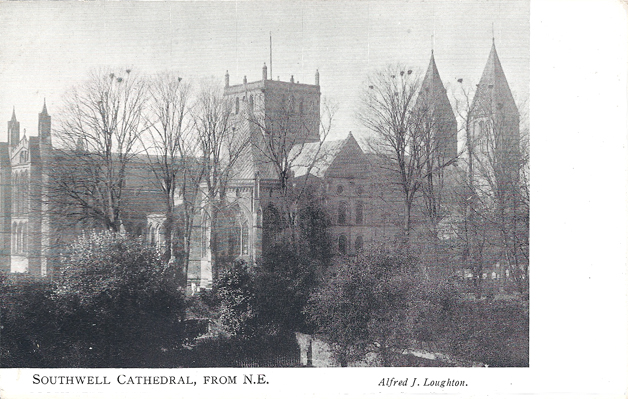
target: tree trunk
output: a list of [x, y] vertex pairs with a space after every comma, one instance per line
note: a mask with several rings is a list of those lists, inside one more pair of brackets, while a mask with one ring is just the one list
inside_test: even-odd
[[411, 215], [412, 201], [410, 198], [406, 198], [404, 205], [404, 225], [403, 230], [404, 236], [409, 237], [410, 233], [411, 223]]

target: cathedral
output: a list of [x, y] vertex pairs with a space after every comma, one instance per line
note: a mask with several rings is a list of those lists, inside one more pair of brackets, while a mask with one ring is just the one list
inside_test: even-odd
[[[320, 141], [321, 89], [317, 70], [313, 84], [271, 79], [264, 64], [260, 80], [249, 82], [246, 77], [239, 84], [231, 84], [228, 72], [225, 76], [224, 96], [232, 102], [232, 131], [244, 144], [235, 162], [226, 192], [226, 205], [217, 216], [215, 252], [210, 250], [210, 206], [200, 198], [200, 209], [194, 220], [188, 270], [188, 284], [192, 291], [211, 286], [219, 259], [211, 258], [258, 260], [272, 238], [270, 233], [277, 215], [279, 191], [288, 177], [294, 182], [311, 185], [324, 196], [324, 203], [331, 220], [330, 234], [336, 255], [354, 255], [368, 244], [391, 240], [403, 233], [403, 202], [397, 192], [397, 176], [374, 154], [363, 149], [350, 131], [344, 139]], [[0, 144], [0, 269], [5, 272], [48, 275], [54, 252], [54, 244], [61, 234], [66, 242], [75, 232], [60, 233], [55, 226], [46, 198], [47, 169], [53, 167], [58, 158], [51, 144], [51, 118], [44, 103], [39, 119], [38, 136], [20, 136], [20, 125], [14, 112], [8, 124], [8, 141]], [[465, 140], [473, 140], [477, 153], [472, 157], [497, 156], [506, 161], [519, 145], [519, 114], [493, 43], [484, 71], [476, 90], [467, 123], [469, 128]], [[446, 174], [458, 165], [458, 123], [432, 54], [417, 98], [436, 119], [435, 138], [439, 152], [435, 168]], [[153, 178], [147, 170], [137, 166], [126, 188], [134, 202], [124, 224], [127, 231], [143, 237], [150, 244], [163, 245], [164, 211], [155, 199], [155, 190], [145, 186]], [[485, 142], [486, 128], [501, 130], [500, 142], [491, 147]], [[283, 159], [289, 159], [288, 165], [278, 165], [278, 151]]]

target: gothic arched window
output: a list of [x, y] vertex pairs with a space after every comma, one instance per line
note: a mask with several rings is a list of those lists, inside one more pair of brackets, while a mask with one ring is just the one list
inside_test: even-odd
[[238, 256], [241, 252], [241, 245], [242, 227], [236, 223], [229, 235], [228, 242], [228, 254], [234, 256], [232, 255]]
[[15, 212], [19, 214], [21, 213], [21, 209], [22, 189], [22, 184], [21, 173], [18, 171], [16, 174], [16, 182], [15, 189], [16, 195]]
[[22, 223], [21, 234], [21, 253], [26, 253], [27, 251], [27, 227], [26, 223]]
[[338, 210], [338, 225], [342, 225], [346, 224], [347, 218], [347, 203], [343, 201], [339, 203]]
[[361, 201], [356, 201], [355, 210], [355, 223], [360, 226], [363, 222], [363, 202]]
[[347, 237], [343, 234], [341, 234], [338, 239], [338, 249], [340, 254], [345, 255], [347, 252]]
[[203, 220], [201, 224], [201, 233], [200, 231], [201, 239], [201, 258], [203, 258], [207, 257], [208, 241], [209, 227], [208, 218], [207, 216], [203, 216]]
[[24, 212], [24, 207], [25, 187], [24, 174], [23, 172], [19, 172], [18, 177], [19, 175], [18, 182], [19, 187], [18, 191], [19, 195], [18, 202], [18, 213], [21, 214]]
[[278, 235], [281, 230], [281, 218], [280, 214], [278, 210], [274, 204], [270, 203], [264, 208], [263, 212], [263, 216], [262, 245], [263, 251], [267, 251], [274, 244], [276, 239]]
[[17, 233], [17, 224], [14, 222], [12, 225], [12, 253], [17, 253], [17, 244], [18, 240]]
[[28, 172], [23, 170], [22, 175], [22, 200], [21, 198], [22, 213], [27, 213], [28, 211], [28, 185], [29, 187], [28, 180]]
[[242, 225], [241, 231], [242, 239], [242, 255], [248, 255], [249, 253], [249, 231], [248, 224], [245, 220]]
[[355, 241], [355, 251], [358, 252], [363, 248], [363, 237], [358, 235]]
[[20, 223], [17, 224], [16, 239], [16, 253], [21, 253], [21, 248], [22, 232], [22, 228]]

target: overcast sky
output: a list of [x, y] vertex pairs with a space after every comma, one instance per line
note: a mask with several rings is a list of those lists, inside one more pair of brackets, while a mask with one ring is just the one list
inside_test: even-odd
[[[80, 2], [0, 2], [0, 122], [9, 120], [14, 105], [18, 119], [29, 135], [37, 135], [37, 116], [45, 96], [54, 124], [64, 93], [72, 86], [81, 82], [91, 68], [103, 66], [129, 67], [148, 73], [171, 69], [187, 80], [214, 76], [222, 81], [226, 70], [230, 72], [232, 85], [240, 82], [245, 74], [249, 81], [260, 80], [263, 62], [269, 63], [269, 31], [273, 38], [273, 76], [288, 81], [293, 74], [296, 81], [313, 84], [315, 71], [319, 68], [322, 94], [340, 105], [333, 132], [334, 137], [341, 137], [350, 131], [361, 133], [364, 129], [354, 117], [360, 91], [369, 72], [392, 63], [400, 62], [417, 71], [426, 71], [434, 34], [435, 59], [446, 87], [453, 86], [459, 77], [469, 84], [477, 84], [489, 54], [493, 32], [498, 53], [515, 98], [519, 101], [529, 98], [529, 5], [527, 1], [483, 1], [427, 1], [391, 2], [387, 1], [333, 2]], [[2, 124], [0, 139], [6, 140], [6, 125]]]

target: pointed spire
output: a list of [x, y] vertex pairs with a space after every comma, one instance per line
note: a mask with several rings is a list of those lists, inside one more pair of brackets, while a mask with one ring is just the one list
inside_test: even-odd
[[38, 122], [38, 135], [43, 142], [49, 142], [51, 135], [51, 118], [47, 111], [47, 107], [45, 97], [42, 111], [39, 115]]
[[15, 106], [13, 106], [13, 110], [12, 114], [11, 121], [17, 121], [15, 111]]
[[456, 118], [445, 88], [436, 65], [433, 51], [432, 51], [428, 67], [418, 96], [418, 100], [421, 107], [427, 114], [426, 116], [434, 119], [435, 135], [440, 142], [439, 147], [445, 160], [447, 161], [456, 156], [457, 142], [456, 138], [457, 128], [457, 123]]
[[499, 110], [505, 114], [518, 115], [518, 111], [497, 53], [495, 43], [493, 41], [488, 59], [474, 97], [472, 105], [472, 112], [481, 113], [494, 112]]

